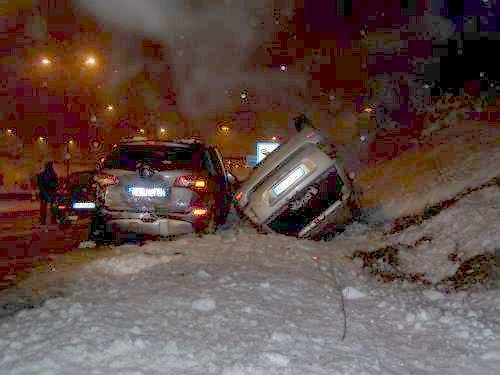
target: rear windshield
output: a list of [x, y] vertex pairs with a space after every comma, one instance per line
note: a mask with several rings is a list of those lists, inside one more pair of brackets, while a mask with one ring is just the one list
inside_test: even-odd
[[165, 146], [133, 145], [122, 145], [115, 150], [104, 160], [103, 167], [107, 169], [119, 169], [133, 171], [137, 169], [139, 163], [144, 163], [155, 169], [160, 171], [164, 170], [183, 169], [193, 169], [198, 167], [200, 163], [199, 152], [192, 148], [188, 148]]

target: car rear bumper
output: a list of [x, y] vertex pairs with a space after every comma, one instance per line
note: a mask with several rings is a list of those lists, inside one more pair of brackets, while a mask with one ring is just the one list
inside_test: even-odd
[[172, 236], [191, 233], [194, 231], [192, 224], [188, 222], [166, 218], [162, 218], [152, 222], [146, 222], [139, 219], [115, 219], [106, 222], [106, 229], [109, 233], [132, 234], [130, 233], [154, 236]]
[[99, 214], [103, 220], [107, 232], [113, 234], [136, 234], [154, 236], [172, 236], [191, 233], [197, 230], [198, 227], [203, 227], [204, 223], [199, 221], [193, 221], [191, 215], [179, 215], [175, 217], [156, 216], [149, 213], [144, 213], [117, 211], [104, 211]]

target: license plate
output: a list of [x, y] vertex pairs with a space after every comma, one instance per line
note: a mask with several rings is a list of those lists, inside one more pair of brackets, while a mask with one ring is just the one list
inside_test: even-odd
[[96, 207], [95, 202], [74, 202], [72, 206], [75, 209], [95, 209]]
[[304, 176], [306, 172], [305, 172], [304, 168], [300, 167], [299, 167], [294, 170], [283, 180], [272, 189], [273, 192], [278, 196], [282, 194], [283, 192], [297, 181], [303, 176]]
[[165, 198], [167, 195], [166, 189], [162, 188], [148, 188], [132, 186], [128, 188], [129, 194], [130, 194], [135, 197], [154, 197]]

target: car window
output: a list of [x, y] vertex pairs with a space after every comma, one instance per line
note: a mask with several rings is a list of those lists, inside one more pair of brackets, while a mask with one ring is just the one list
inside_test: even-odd
[[209, 175], [213, 176], [217, 174], [211, 155], [208, 151], [204, 151], [202, 155], [202, 164], [203, 168], [209, 172]]
[[199, 168], [200, 164], [200, 156], [196, 149], [192, 148], [165, 146], [131, 145], [122, 145], [115, 150], [103, 161], [103, 168], [108, 169], [136, 170], [139, 163], [145, 163], [149, 165], [154, 169], [158, 170], [191, 169]]

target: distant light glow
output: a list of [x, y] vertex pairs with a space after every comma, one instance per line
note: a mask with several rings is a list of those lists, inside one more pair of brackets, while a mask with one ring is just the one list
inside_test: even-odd
[[280, 70], [282, 71], [286, 71], [287, 70], [287, 66], [283, 64], [280, 66]]
[[364, 109], [364, 112], [369, 113], [370, 113], [374, 110], [372, 108], [368, 107]]
[[42, 58], [41, 63], [43, 64], [41, 65], [48, 66], [52, 64], [50, 63], [52, 63], [50, 59], [46, 58]]
[[14, 132], [13, 131], [12, 129], [7, 129], [7, 134], [10, 135]]
[[271, 141], [276, 141], [277, 139], [276, 135], [275, 137], [274, 135], [271, 139], [273, 140]]
[[95, 66], [97, 62], [95, 58], [91, 56], [89, 57], [85, 60], [85, 65], [90, 66]]
[[45, 140], [45, 138], [41, 136], [38, 138], [39, 142], [44, 142]]
[[227, 132], [231, 129], [227, 126], [221, 126], [221, 130], [225, 132]]
[[240, 97], [242, 98], [240, 99], [246, 99], [247, 98], [247, 94], [246, 93], [242, 93]]
[[68, 142], [71, 146], [72, 144], [73, 146], [74, 142], [73, 140], [69, 140]]
[[108, 111], [113, 111], [114, 110], [114, 106], [112, 105], [108, 105], [107, 108]]
[[160, 131], [163, 135], [166, 131], [166, 129], [165, 128], [161, 128]]
[[142, 134], [146, 133], [145, 132], [145, 129], [141, 129], [138, 131]]

